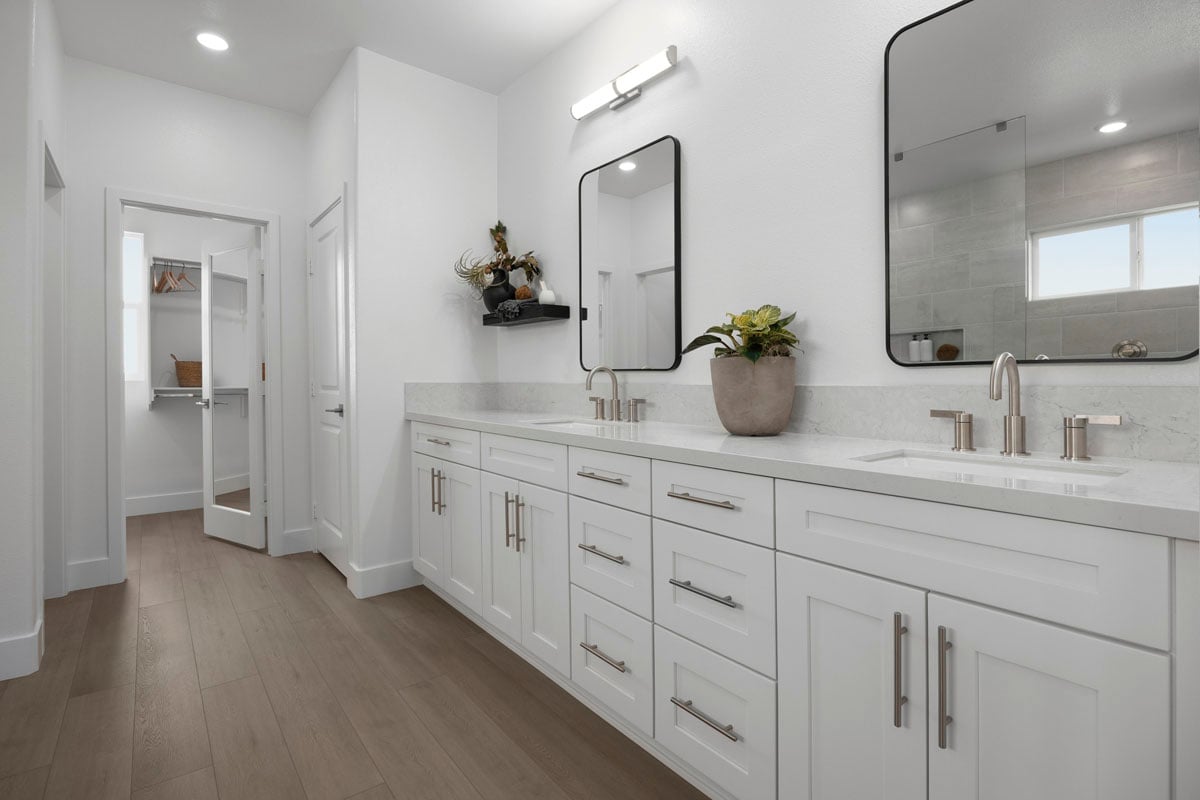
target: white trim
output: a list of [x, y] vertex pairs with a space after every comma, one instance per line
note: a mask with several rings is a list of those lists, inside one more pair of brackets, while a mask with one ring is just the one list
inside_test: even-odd
[[420, 585], [423, 577], [413, 569], [412, 558], [380, 565], [362, 568], [352, 562], [348, 563], [349, 571], [346, 576], [347, 586], [358, 600]]
[[222, 218], [263, 226], [262, 245], [267, 373], [267, 426], [266, 437], [269, 515], [267, 521], [268, 552], [274, 554], [283, 548], [284, 527], [282, 391], [281, 266], [280, 217], [277, 213], [155, 193], [109, 186], [105, 194], [106, 352], [107, 498], [109, 583], [118, 583], [125, 578], [125, 480], [123, 459], [125, 388], [122, 371], [121, 311], [121, 244], [123, 236], [121, 221], [123, 207], [127, 204], [158, 211]]
[[606, 706], [566, 678], [521, 645], [510, 638], [432, 583], [424, 582], [424, 586], [466, 617], [475, 625], [538, 670], [590, 710], [701, 792], [715, 800], [736, 800], [733, 795], [718, 787], [658, 743], [609, 710]]
[[59, 190], [60, 205], [59, 210], [58, 318], [59, 364], [60, 419], [56, 421], [60, 443], [57, 459], [59, 491], [53, 502], [58, 505], [58, 528], [47, 548], [45, 517], [46, 495], [43, 481], [46, 461], [44, 434], [45, 430], [44, 403], [35, 404], [41, 419], [39, 434], [42, 438], [41, 451], [41, 471], [38, 476], [42, 495], [40, 506], [42, 510], [40, 552], [36, 567], [42, 570], [42, 596], [61, 596], [67, 594], [67, 531], [71, 530], [69, 521], [68, 462], [67, 438], [68, 434], [66, 399], [71, 396], [69, 390], [67, 312], [67, 293], [69, 289], [66, 243], [68, 200], [65, 181], [50, 144], [46, 139], [44, 124], [39, 122], [39, 140], [41, 145], [43, 174], [38, 217], [37, 259], [39, 290], [39, 316], [38, 335], [41, 341], [37, 356], [41, 364], [41, 386], [45, 385], [45, 289], [44, 285], [45, 259], [45, 188], [51, 185]]
[[[124, 502], [125, 517], [198, 509], [203, 508], [203, 490], [193, 490], [127, 497]], [[248, 473], [217, 479], [214, 493], [218, 494], [250, 488], [250, 477]]]
[[44, 628], [40, 618], [32, 632], [0, 640], [0, 680], [6, 680], [30, 674], [39, 670], [41, 655], [44, 651]]
[[313, 528], [290, 529], [284, 532], [281, 552], [273, 554], [281, 556], [304, 552], [308, 553], [315, 552], [314, 535]]
[[123, 579], [115, 581], [111, 580], [111, 576], [116, 567], [112, 563], [113, 557], [106, 556], [98, 558], [67, 563], [67, 584], [68, 592], [116, 583], [120, 583]]

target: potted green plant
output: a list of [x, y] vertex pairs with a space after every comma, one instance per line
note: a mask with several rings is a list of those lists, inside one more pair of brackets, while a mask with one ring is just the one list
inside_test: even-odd
[[795, 313], [784, 317], [778, 306], [765, 305], [756, 310], [748, 310], [740, 314], [727, 314], [729, 322], [712, 327], [686, 346], [684, 354], [709, 345], [717, 345], [710, 363], [715, 405], [723, 426], [732, 434], [752, 436], [775, 436], [786, 428], [790, 419], [795, 391], [795, 360], [791, 353], [798, 343], [797, 336], [786, 328], [795, 318]]

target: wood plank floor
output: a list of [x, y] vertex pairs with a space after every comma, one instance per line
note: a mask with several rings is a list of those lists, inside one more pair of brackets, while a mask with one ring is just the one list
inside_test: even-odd
[[364, 600], [353, 598], [340, 574], [321, 557], [307, 554], [275, 559], [203, 536], [198, 510], [129, 518], [128, 582], [75, 593], [46, 603], [46, 652], [40, 672], [0, 683], [0, 798], [56, 798], [356, 800], [423, 799], [466, 800], [698, 798], [702, 795], [424, 587]]

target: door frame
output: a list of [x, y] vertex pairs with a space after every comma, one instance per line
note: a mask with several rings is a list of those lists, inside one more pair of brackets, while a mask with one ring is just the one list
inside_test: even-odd
[[105, 191], [105, 278], [107, 465], [107, 496], [109, 583], [118, 583], [126, 577], [124, 434], [125, 383], [123, 377], [122, 282], [122, 211], [127, 206], [191, 216], [213, 217], [262, 227], [262, 256], [264, 273], [263, 309], [266, 316], [264, 327], [265, 344], [264, 353], [268, 368], [265, 388], [268, 422], [266, 429], [266, 450], [268, 509], [267, 520], [267, 549], [270, 554], [285, 553], [284, 528], [283, 479], [282, 366], [280, 217], [278, 213], [120, 187], [108, 186]]
[[[306, 316], [306, 333], [308, 341], [309, 394], [306, 418], [310, 441], [315, 427], [316, 417], [312, 406], [314, 378], [314, 344], [311, 327], [312, 323], [311, 237], [317, 226], [330, 214], [341, 213], [342, 221], [345, 274], [345, 306], [344, 310], [345, 340], [345, 412], [342, 423], [346, 442], [346, 458], [345, 471], [347, 507], [343, 511], [343, 532], [347, 539], [347, 584], [352, 587], [361, 582], [357, 566], [362, 560], [357, 532], [358, 498], [357, 471], [354, 467], [358, 447], [357, 434], [356, 333], [356, 289], [355, 244], [351, 231], [354, 220], [350, 200], [350, 186], [343, 181], [340, 193], [323, 206], [306, 224], [306, 259], [305, 270], [307, 311]], [[312, 442], [309, 465], [311, 502], [315, 506], [318, 495], [316, 484], [318, 477], [316, 462], [318, 455], [316, 443]], [[319, 546], [319, 533], [316, 527], [316, 518], [309, 509], [313, 526], [312, 550], [316, 552]]]
[[[66, 363], [66, 319], [67, 259], [66, 255], [67, 206], [66, 183], [47, 137], [44, 124], [39, 122], [39, 145], [43, 154], [36, 257], [37, 279], [35, 306], [35, 338], [37, 353], [35, 383], [34, 424], [39, 439], [35, 469], [40, 476], [45, 474], [47, 460], [58, 469], [58, 491], [47, 497], [44, 482], [38, 481], [38, 496], [34, 498], [36, 526], [40, 533], [37, 544], [37, 596], [40, 602], [45, 596], [56, 597], [65, 595], [70, 590], [66, 542], [68, 529], [67, 444], [65, 406], [59, 406], [59, 418], [49, 422], [59, 427], [59, 445], [56, 452], [47, 455], [45, 439], [46, 424], [44, 396], [48, 365], [44, 360], [46, 344], [46, 297], [45, 293], [46, 251], [46, 188], [57, 188], [60, 201], [57, 239], [58, 247], [58, 317], [59, 359], [56, 367], [60, 393], [64, 399], [69, 396]], [[46, 504], [56, 506], [57, 529], [46, 529]]]

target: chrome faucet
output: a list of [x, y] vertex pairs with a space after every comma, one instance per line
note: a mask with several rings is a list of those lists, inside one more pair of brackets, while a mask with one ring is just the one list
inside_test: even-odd
[[[610, 377], [612, 384], [612, 396], [609, 406], [607, 419], [615, 421], [621, 420], [618, 380], [613, 370], [606, 366], [598, 366], [589, 371], [585, 384], [585, 390], [592, 391], [593, 379], [597, 373], [605, 373]], [[597, 418], [602, 417], [603, 400], [597, 400]]]
[[1004, 418], [1004, 447], [1000, 455], [1008, 456], [1029, 455], [1025, 446], [1025, 417], [1021, 415], [1020, 400], [1020, 381], [1017, 360], [1011, 352], [1003, 352], [995, 360], [990, 374], [989, 389], [989, 398], [997, 401], [1003, 399], [1003, 382], [1006, 374], [1009, 382], [1008, 413]]

